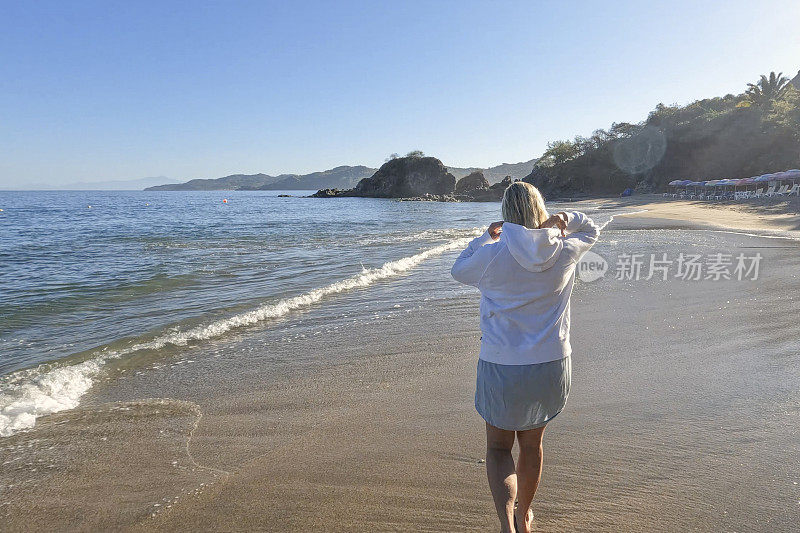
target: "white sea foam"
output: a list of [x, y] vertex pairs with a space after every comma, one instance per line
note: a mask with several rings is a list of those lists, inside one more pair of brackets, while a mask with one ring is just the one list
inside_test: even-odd
[[33, 376], [29, 379], [14, 379], [15, 383], [7, 385], [0, 393], [0, 438], [34, 426], [36, 418], [42, 415], [73, 408], [77, 406], [81, 397], [92, 387], [93, 379], [100, 370], [101, 363], [98, 358], [73, 365], [55, 368]]
[[[329, 296], [348, 291], [367, 287], [377, 281], [400, 275], [430, 258], [466, 245], [470, 237], [453, 240], [411, 256], [388, 262], [378, 268], [369, 269], [365, 268], [357, 275], [279, 302], [265, 305], [253, 310], [205, 325], [163, 335], [150, 341], [136, 344], [122, 350], [105, 352], [80, 363], [64, 366], [43, 365], [35, 369], [22, 371], [5, 377], [0, 383], [0, 437], [7, 436], [32, 427], [39, 416], [74, 408], [78, 405], [81, 398], [91, 387], [106, 361], [118, 358], [142, 350], [156, 350], [169, 345], [183, 346], [189, 343], [218, 337], [233, 329], [256, 324], [262, 321], [283, 316], [290, 312], [311, 306]], [[472, 236], [479, 234], [479, 230], [472, 230]]]
[[648, 210], [644, 209], [640, 210], [628, 212], [615, 213], [611, 215], [609, 219], [603, 223], [599, 225], [600, 230], [604, 230], [608, 224], [609, 224], [613, 221], [615, 217], [620, 216], [629, 216], [644, 213]]

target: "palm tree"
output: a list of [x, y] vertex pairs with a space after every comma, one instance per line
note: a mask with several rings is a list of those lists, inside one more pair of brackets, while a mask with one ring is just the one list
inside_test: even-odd
[[790, 80], [781, 73], [776, 74], [772, 71], [769, 76], [761, 75], [760, 80], [755, 84], [749, 83], [746, 92], [748, 99], [754, 104], [762, 105], [768, 103], [781, 97], [788, 89]]

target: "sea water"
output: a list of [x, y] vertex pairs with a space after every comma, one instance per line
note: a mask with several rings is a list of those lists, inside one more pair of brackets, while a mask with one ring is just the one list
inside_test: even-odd
[[[276, 320], [312, 307], [328, 305], [331, 315], [370, 316], [376, 311], [359, 307], [357, 291], [384, 289], [387, 309], [399, 304], [392, 300], [391, 281], [423, 267], [435, 257], [454, 255], [499, 216], [499, 203], [439, 203], [357, 198], [316, 199], [304, 197], [308, 192], [249, 192], [214, 191], [192, 192], [107, 191], [41, 192], [0, 192], [0, 331], [0, 437], [33, 427], [38, 416], [76, 407], [111, 362], [147, 353], [154, 356], [221, 337], [248, 327], [270, 327]], [[414, 298], [420, 301], [437, 290], [423, 283]], [[591, 213], [602, 224], [614, 215], [610, 210]], [[447, 264], [436, 263], [437, 271]]]

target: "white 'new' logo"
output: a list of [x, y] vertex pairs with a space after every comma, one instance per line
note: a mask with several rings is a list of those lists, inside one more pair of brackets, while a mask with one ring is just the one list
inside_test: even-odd
[[577, 266], [578, 277], [584, 282], [591, 282], [602, 278], [608, 270], [608, 264], [604, 258], [593, 252], [589, 251], [584, 254]]

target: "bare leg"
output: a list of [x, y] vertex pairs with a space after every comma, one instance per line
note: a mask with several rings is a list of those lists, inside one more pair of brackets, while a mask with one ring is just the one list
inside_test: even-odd
[[486, 428], [487, 439], [486, 466], [488, 480], [503, 533], [514, 533], [513, 523], [514, 503], [517, 491], [517, 477], [513, 457], [511, 452], [514, 442], [515, 432], [497, 428], [487, 423]]
[[516, 513], [518, 529], [518, 533], [530, 533], [533, 516], [530, 506], [538, 487], [541, 476], [543, 457], [542, 440], [545, 427], [541, 427], [529, 430], [516, 432], [520, 451], [517, 466], [518, 502]]

